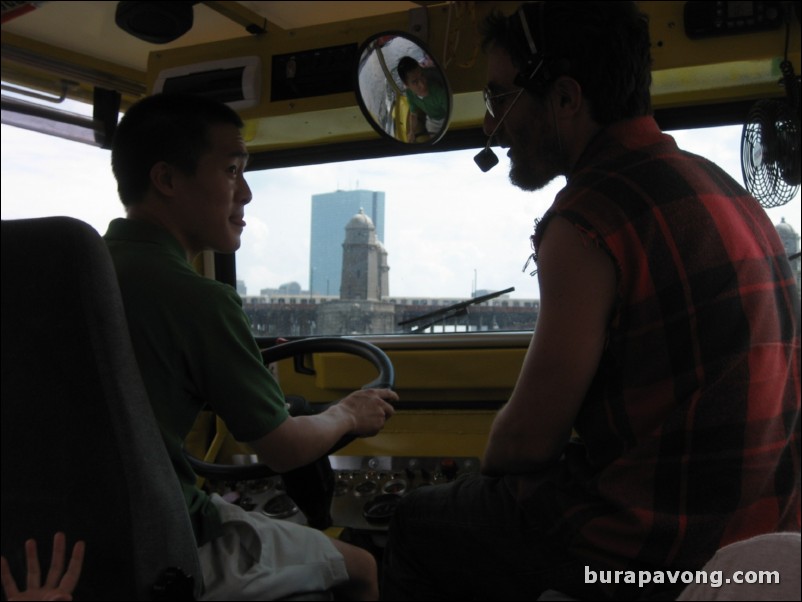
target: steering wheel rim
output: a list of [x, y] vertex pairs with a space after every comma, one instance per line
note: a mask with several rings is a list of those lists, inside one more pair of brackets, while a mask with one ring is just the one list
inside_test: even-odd
[[[339, 352], [358, 356], [369, 361], [378, 370], [378, 377], [361, 387], [362, 389], [381, 388], [390, 388], [394, 386], [395, 375], [394, 368], [388, 356], [378, 347], [365, 341], [334, 337], [312, 337], [291, 341], [261, 350], [262, 358], [265, 364], [305, 354], [331, 352]], [[215, 480], [242, 481], [262, 479], [279, 474], [264, 464], [236, 465], [212, 463], [201, 460], [185, 451], [184, 454], [193, 470], [200, 476]], [[329, 455], [340, 449], [355, 439], [356, 435], [344, 435], [325, 455]], [[333, 404], [326, 404], [326, 408]]]
[[266, 364], [306, 353], [339, 352], [358, 356], [369, 361], [379, 372], [378, 377], [361, 387], [362, 389], [381, 388], [393, 388], [395, 376], [393, 366], [388, 356], [378, 347], [365, 341], [334, 337], [312, 337], [288, 342], [261, 350], [262, 360]]

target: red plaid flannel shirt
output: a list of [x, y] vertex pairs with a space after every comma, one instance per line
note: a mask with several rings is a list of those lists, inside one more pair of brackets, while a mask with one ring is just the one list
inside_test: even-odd
[[535, 250], [551, 216], [560, 214], [611, 255], [618, 272], [618, 303], [601, 365], [574, 426], [584, 446], [573, 446], [563, 459], [560, 476], [538, 495], [540, 509], [552, 515], [568, 549], [598, 568], [631, 569], [700, 568], [719, 547], [759, 533], [800, 529], [800, 305], [794, 277], [775, 229], [758, 203], [718, 167], [703, 158], [680, 151], [672, 138], [661, 133], [653, 119], [646, 117], [610, 126], [592, 141], [550, 210], [538, 224], [533, 239]]

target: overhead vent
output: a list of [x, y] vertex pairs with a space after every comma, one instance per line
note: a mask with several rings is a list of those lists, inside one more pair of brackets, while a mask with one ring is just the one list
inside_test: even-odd
[[261, 59], [256, 56], [250, 56], [213, 61], [166, 69], [159, 73], [154, 86], [154, 93], [174, 93], [195, 94], [211, 98], [227, 104], [236, 111], [259, 105], [261, 93]]

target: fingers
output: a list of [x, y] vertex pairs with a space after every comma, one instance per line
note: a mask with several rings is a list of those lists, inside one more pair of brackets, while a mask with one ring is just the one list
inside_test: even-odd
[[391, 389], [387, 388], [382, 389], [368, 389], [366, 390], [372, 392], [377, 395], [382, 399], [388, 401], [399, 401], [399, 397], [397, 393]]
[[389, 418], [395, 414], [395, 408], [388, 402], [394, 402], [399, 401], [399, 397], [397, 393], [390, 389], [372, 389], [380, 398], [380, 405], [385, 413], [385, 418]]
[[385, 419], [388, 419], [394, 415], [396, 409], [392, 405], [381, 399], [379, 399], [378, 405], [382, 409], [384, 413]]
[[353, 393], [345, 399], [352, 399], [355, 403], [368, 404], [373, 407], [379, 407], [383, 412], [385, 418], [390, 418], [395, 412], [395, 408], [387, 401], [398, 401], [399, 397], [395, 392], [390, 389], [365, 389]]
[[41, 584], [41, 572], [38, 560], [37, 545], [35, 539], [30, 539], [25, 542], [25, 546], [27, 570], [27, 583], [26, 588], [27, 590], [40, 588]]
[[66, 538], [64, 532], [57, 532], [53, 539], [53, 548], [50, 567], [44, 584], [41, 583], [41, 571], [38, 559], [37, 545], [35, 539], [30, 539], [25, 542], [25, 551], [27, 570], [26, 591], [20, 592], [15, 582], [8, 563], [5, 557], [0, 557], [0, 578], [7, 599], [72, 600], [71, 594], [77, 585], [82, 568], [85, 550], [85, 543], [81, 540], [75, 544], [66, 572], [62, 575], [65, 562]]
[[0, 580], [6, 595], [6, 599], [11, 599], [19, 595], [19, 591], [15, 581], [11, 573], [9, 565], [5, 557], [0, 556]]
[[[64, 567], [65, 549], [66, 547], [65, 536], [63, 532], [58, 532], [54, 534], [50, 567], [47, 574], [44, 587], [50, 589], [55, 588], [58, 584]], [[38, 588], [39, 583], [35, 584]]]
[[69, 593], [73, 592], [78, 582], [82, 568], [85, 551], [85, 541], [79, 541], [74, 545], [73, 550], [67, 570], [61, 580], [58, 588]]
[[398, 395], [390, 389], [367, 389], [354, 392], [342, 401], [349, 408], [354, 420], [354, 429], [350, 432], [362, 437], [376, 435], [384, 426], [386, 421], [395, 414], [395, 408], [387, 401], [398, 401]]

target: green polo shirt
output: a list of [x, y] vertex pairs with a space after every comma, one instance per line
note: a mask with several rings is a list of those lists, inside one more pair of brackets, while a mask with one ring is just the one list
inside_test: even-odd
[[[448, 96], [446, 90], [438, 80], [436, 69], [433, 74], [427, 75], [428, 90], [429, 94], [425, 97], [419, 97], [411, 89], [406, 89], [406, 96], [410, 105], [416, 109], [422, 111], [431, 119], [438, 121], [447, 117], [448, 109]], [[428, 69], [423, 71], [426, 74], [432, 71]]]
[[223, 418], [232, 434], [240, 441], [257, 440], [279, 426], [287, 417], [283, 395], [275, 379], [263, 364], [240, 298], [231, 287], [198, 275], [188, 261], [183, 248], [168, 232], [147, 222], [117, 218], [110, 223], [105, 238], [116, 269], [136, 358], [169, 454], [183, 490], [199, 546], [221, 534], [219, 515], [207, 495], [195, 485], [196, 476], [183, 455], [182, 446], [200, 410], [207, 406]]

